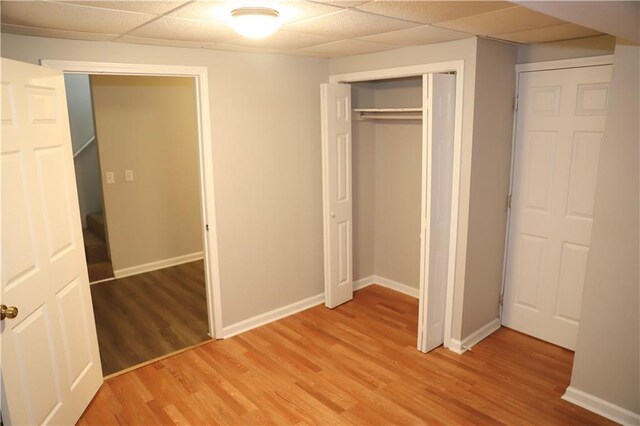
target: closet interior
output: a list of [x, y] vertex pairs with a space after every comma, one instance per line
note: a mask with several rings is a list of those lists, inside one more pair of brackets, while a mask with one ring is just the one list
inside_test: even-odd
[[401, 285], [418, 293], [420, 272], [421, 186], [422, 162], [422, 134], [423, 76], [351, 83], [352, 123], [353, 257], [353, 282], [369, 277]]

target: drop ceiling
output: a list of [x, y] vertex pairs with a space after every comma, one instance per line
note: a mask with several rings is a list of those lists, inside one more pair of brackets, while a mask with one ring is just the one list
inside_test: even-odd
[[[384, 0], [362, 1], [318, 0], [274, 0], [238, 1], [228, 0], [184, 1], [46, 1], [19, 1], [3, 0], [1, 6], [1, 32], [46, 37], [154, 45], [327, 57], [337, 57], [384, 51], [407, 46], [428, 44], [479, 36], [489, 37], [515, 43], [536, 43], [572, 39], [593, 36], [601, 33], [504, 1], [415, 1]], [[240, 6], [271, 6], [279, 11], [282, 22], [281, 30], [266, 39], [254, 40], [243, 38], [230, 29], [227, 20], [231, 10]]]

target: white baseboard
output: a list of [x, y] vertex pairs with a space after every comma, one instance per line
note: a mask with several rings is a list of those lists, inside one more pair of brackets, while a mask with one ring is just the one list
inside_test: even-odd
[[244, 320], [223, 328], [223, 338], [227, 338], [275, 321], [315, 306], [324, 302], [325, 297], [324, 293], [322, 293], [308, 298], [273, 310]]
[[385, 287], [415, 298], [419, 298], [419, 289], [391, 280], [387, 278], [375, 275], [372, 275], [353, 282], [353, 291], [359, 290], [373, 284], [377, 284], [383, 287]]
[[501, 323], [500, 318], [496, 318], [483, 326], [461, 341], [456, 339], [450, 339], [450, 345], [448, 349], [458, 354], [462, 354], [490, 335], [501, 327]]
[[615, 422], [625, 425], [640, 425], [640, 414], [618, 406], [600, 398], [579, 390], [571, 386], [569, 386], [562, 398], [567, 401], [593, 412], [609, 419]]
[[116, 279], [122, 278], [143, 273], [161, 269], [203, 259], [203, 252], [197, 252], [162, 260], [136, 266], [114, 270], [114, 275]]
[[455, 339], [451, 338], [453, 339], [450, 339], [450, 344], [448, 347], [448, 349], [459, 355], [463, 354], [467, 349], [464, 348], [462, 342], [459, 340]]

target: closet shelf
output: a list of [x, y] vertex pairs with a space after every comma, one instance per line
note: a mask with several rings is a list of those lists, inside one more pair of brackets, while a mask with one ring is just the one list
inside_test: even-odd
[[384, 119], [407, 120], [417, 120], [422, 118], [422, 108], [418, 107], [419, 108], [354, 108], [353, 111], [355, 120], [373, 119], [378, 120]]

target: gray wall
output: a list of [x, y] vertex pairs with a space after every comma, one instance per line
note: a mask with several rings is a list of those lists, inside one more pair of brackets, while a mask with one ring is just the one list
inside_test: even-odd
[[638, 124], [640, 83], [640, 47], [619, 45], [615, 51], [609, 110], [607, 116], [606, 129], [599, 162], [591, 243], [583, 293], [582, 310], [571, 382], [572, 387], [636, 413], [640, 413], [640, 328], [639, 215], [640, 195], [639, 178], [639, 146], [640, 134]]
[[[73, 151], [77, 152], [82, 146], [94, 136], [93, 117], [89, 79], [87, 75], [67, 74], [65, 78], [65, 86], [67, 98], [70, 128], [72, 140]], [[86, 228], [86, 215], [89, 213], [102, 211], [103, 199], [101, 187], [98, 157], [97, 144], [93, 143], [76, 156], [74, 161], [81, 218], [83, 228]]]
[[219, 245], [223, 325], [228, 326], [237, 322], [318, 294], [323, 291], [323, 269], [320, 116], [319, 84], [326, 81], [328, 73], [327, 59], [214, 51], [199, 49], [173, 48], [41, 38], [2, 34], [2, 56], [12, 59], [33, 63], [46, 59], [204, 66], [208, 68], [211, 111], [213, 158]]
[[[96, 132], [100, 157], [101, 170], [114, 172], [115, 181], [112, 185], [102, 180], [105, 205], [105, 215], [112, 263], [116, 276], [128, 272], [123, 270], [155, 262], [165, 261], [189, 255], [198, 256], [203, 251], [195, 84], [193, 78], [95, 75], [91, 77]], [[125, 181], [124, 170], [133, 170], [133, 182]]]
[[615, 37], [607, 35], [598, 36], [555, 42], [539, 43], [519, 45], [517, 49], [517, 63], [523, 63], [542, 62], [547, 61], [597, 56], [613, 54], [615, 43]]
[[507, 217], [506, 201], [509, 187], [513, 122], [513, 100], [515, 92], [515, 74], [516, 46], [484, 39], [478, 39], [478, 50], [476, 66], [476, 75], [472, 163], [471, 168], [471, 186], [469, 206], [469, 227], [466, 262], [466, 278], [464, 288], [464, 300], [462, 320], [462, 339], [499, 317], [499, 295], [501, 291]]

